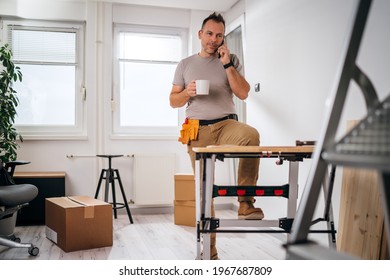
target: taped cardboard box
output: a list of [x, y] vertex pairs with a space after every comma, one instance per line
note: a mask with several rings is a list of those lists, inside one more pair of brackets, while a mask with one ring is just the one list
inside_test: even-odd
[[175, 200], [174, 203], [174, 224], [178, 225], [182, 225], [195, 227], [196, 223], [195, 202], [196, 201], [181, 201]]
[[111, 246], [113, 243], [113, 227], [112, 208], [111, 204], [85, 196], [72, 196], [70, 197], [60, 197], [46, 198], [45, 203], [45, 211], [46, 237], [56, 243], [63, 251], [68, 252]]
[[194, 201], [195, 199], [195, 182], [194, 175], [192, 174], [175, 174], [175, 200], [188, 201]]

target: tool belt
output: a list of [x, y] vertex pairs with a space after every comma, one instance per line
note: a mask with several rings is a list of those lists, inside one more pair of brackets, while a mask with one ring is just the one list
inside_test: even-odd
[[231, 119], [238, 120], [238, 118], [236, 114], [231, 114], [222, 118], [210, 120], [195, 120], [186, 118], [184, 123], [182, 124], [182, 128], [180, 132], [180, 136], [177, 140], [183, 144], [187, 144], [192, 140], [197, 140], [199, 128], [199, 126], [202, 126], [214, 124], [219, 122], [225, 120]]
[[199, 120], [191, 120], [186, 118], [184, 123], [182, 124], [182, 128], [180, 132], [180, 136], [178, 140], [180, 142], [183, 144], [187, 144], [192, 140], [196, 140], [198, 136], [199, 126]]

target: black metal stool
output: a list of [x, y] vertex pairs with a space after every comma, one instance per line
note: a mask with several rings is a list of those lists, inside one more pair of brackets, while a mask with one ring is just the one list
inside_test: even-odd
[[[95, 199], [97, 198], [99, 193], [102, 181], [104, 179], [106, 180], [105, 185], [104, 202], [108, 202], [109, 190], [109, 186], [111, 183], [112, 197], [113, 201], [109, 202], [113, 207], [114, 214], [115, 220], [117, 217], [117, 209], [126, 208], [127, 214], [132, 225], [133, 221], [132, 217], [124, 190], [118, 169], [113, 169], [111, 163], [112, 158], [117, 157], [121, 157], [124, 155], [96, 155], [100, 157], [108, 158], [109, 162], [109, 169], [102, 169], [99, 180], [97, 188], [95, 195]], [[115, 179], [118, 180], [123, 199], [123, 203], [116, 202], [115, 183]]]

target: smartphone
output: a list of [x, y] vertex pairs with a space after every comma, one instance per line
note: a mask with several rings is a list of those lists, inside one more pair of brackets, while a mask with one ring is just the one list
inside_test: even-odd
[[[216, 52], [217, 52], [219, 47], [223, 45], [224, 45], [225, 41], [224, 43], [224, 38], [222, 42], [220, 45], [217, 49]], [[218, 58], [222, 57], [221, 56], [218, 52]]]

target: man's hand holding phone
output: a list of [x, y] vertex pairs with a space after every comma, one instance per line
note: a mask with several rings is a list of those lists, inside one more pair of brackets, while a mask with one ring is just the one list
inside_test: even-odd
[[221, 54], [219, 52], [219, 48], [225, 44], [225, 40], [223, 39], [222, 43], [220, 44], [216, 51], [218, 54], [218, 58], [221, 58]]
[[223, 41], [221, 45], [217, 50], [219, 59], [220, 59], [221, 63], [225, 65], [225, 64], [230, 63], [230, 51], [227, 47], [224, 40]]

